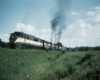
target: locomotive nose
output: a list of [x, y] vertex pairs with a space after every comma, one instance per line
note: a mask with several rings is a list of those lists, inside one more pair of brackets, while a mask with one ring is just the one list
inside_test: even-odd
[[15, 48], [15, 44], [14, 43], [16, 39], [16, 37], [12, 37], [14, 36], [10, 37], [10, 48]]
[[14, 42], [16, 38], [17, 37], [10, 37], [10, 42], [13, 43], [14, 43]]

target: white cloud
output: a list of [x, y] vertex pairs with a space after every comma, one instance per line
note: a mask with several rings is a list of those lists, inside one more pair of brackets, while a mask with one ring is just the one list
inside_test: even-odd
[[41, 29], [41, 33], [42, 32], [46, 33], [46, 30], [45, 29]]
[[26, 25], [22, 23], [17, 23], [16, 29], [13, 31], [19, 31], [24, 32], [28, 34], [30, 34], [38, 36], [39, 30], [33, 26], [31, 25]]
[[75, 25], [70, 25], [66, 28], [68, 29], [72, 29], [74, 26]]
[[83, 20], [81, 19], [77, 21], [79, 25], [83, 28], [85, 28], [86, 24], [87, 23]]
[[100, 4], [99, 6], [97, 6], [93, 9], [100, 9]]
[[5, 42], [9, 42], [9, 35], [7, 34], [0, 34], [0, 36], [1, 40]]
[[38, 37], [42, 39], [44, 39], [48, 41], [50, 41], [50, 37], [51, 29], [39, 29], [31, 25], [26, 25], [22, 23], [17, 23], [16, 29], [13, 31], [20, 31], [34, 36]]
[[[100, 34], [99, 36], [100, 32], [100, 28], [98, 27], [93, 27], [89, 29], [84, 29], [81, 27], [79, 27], [77, 28], [77, 26], [75, 26], [77, 29], [73, 29], [75, 30], [73, 31], [69, 34], [68, 33], [67, 31], [65, 34], [65, 38], [62, 38], [61, 41], [65, 46], [69, 47], [70, 45], [70, 47], [81, 46], [99, 46], [100, 44]], [[70, 29], [66, 30], [68, 31]]]
[[89, 16], [92, 16], [96, 13], [92, 11], [85, 13]]
[[51, 33], [51, 29], [41, 29], [41, 32], [46, 33]]
[[92, 28], [91, 24], [88, 24], [86, 20], [81, 19], [77, 21], [77, 22], [81, 28], [82, 26], [83, 30], [85, 27], [85, 29], [90, 28]]
[[100, 46], [100, 6], [97, 6], [93, 8], [92, 11], [89, 11], [85, 13], [84, 18], [85, 19], [80, 19], [76, 21], [76, 24], [72, 25], [72, 24], [67, 27], [66, 32], [64, 32], [62, 37], [61, 42], [68, 47], [71, 46], [69, 47], [82, 46]]
[[81, 14], [74, 12], [72, 12], [71, 15], [81, 15]]
[[89, 16], [88, 20], [94, 22], [100, 22], [100, 6], [96, 6], [96, 7], [92, 9], [93, 10], [85, 13], [88, 17]]

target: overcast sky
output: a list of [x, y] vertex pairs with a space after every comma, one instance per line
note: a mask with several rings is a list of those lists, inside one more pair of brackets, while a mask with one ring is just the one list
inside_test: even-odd
[[[2, 40], [3, 41], [8, 42], [9, 40], [9, 36], [12, 32], [16, 31], [20, 31], [46, 40], [49, 41], [50, 41], [51, 35], [51, 21], [53, 18], [55, 11], [56, 13], [57, 0], [0, 0], [0, 37]], [[66, 19], [66, 28], [63, 30], [61, 40], [60, 38], [60, 42], [65, 46], [68, 47], [85, 46], [100, 46], [100, 0], [69, 0], [68, 7], [66, 4], [66, 16], [64, 16]]]

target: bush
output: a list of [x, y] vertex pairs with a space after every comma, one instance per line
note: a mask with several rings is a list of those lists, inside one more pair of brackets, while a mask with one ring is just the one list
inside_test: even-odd
[[46, 59], [50, 60], [53, 58], [49, 57]]
[[62, 54], [66, 53], [66, 51], [62, 51]]
[[49, 49], [52, 51], [53, 51], [53, 49]]
[[100, 50], [100, 47], [95, 47], [94, 50]]
[[86, 62], [84, 61], [92, 57], [93, 56], [95, 56], [89, 53], [86, 53], [77, 64], [83, 64], [81, 63]]
[[86, 48], [83, 50], [88, 51], [88, 47], [84, 47]]
[[47, 52], [49, 52], [49, 49], [44, 50]]
[[84, 49], [85, 48], [81, 47], [80, 46], [79, 51], [84, 51]]
[[87, 59], [88, 59], [93, 56], [92, 54], [88, 53], [87, 52], [81, 60], [82, 61], [83, 61]]

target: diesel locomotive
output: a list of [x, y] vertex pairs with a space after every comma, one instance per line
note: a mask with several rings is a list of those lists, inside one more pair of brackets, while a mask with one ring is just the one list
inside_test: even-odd
[[10, 36], [9, 40], [10, 44], [10, 48], [15, 49], [25, 48], [26, 49], [48, 49], [61, 50], [66, 50], [66, 46], [65, 48], [64, 46], [60, 44], [60, 42], [56, 44], [54, 44], [45, 40], [39, 38], [25, 33], [21, 32], [13, 32], [15, 33], [11, 33]]

